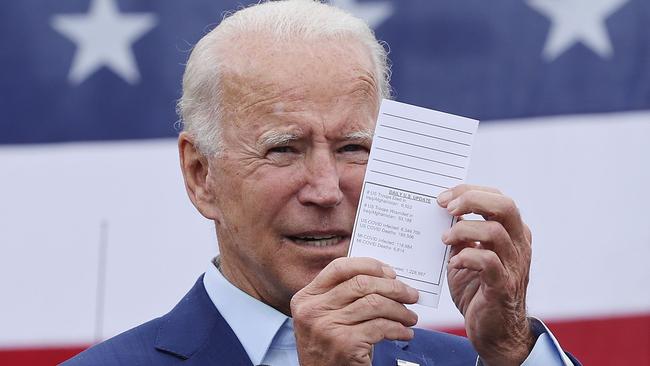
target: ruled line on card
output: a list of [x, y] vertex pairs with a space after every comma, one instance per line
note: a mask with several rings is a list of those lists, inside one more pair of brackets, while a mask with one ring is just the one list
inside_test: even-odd
[[385, 125], [381, 125], [381, 127], [383, 127], [392, 129], [400, 131], [417, 135], [421, 136], [435, 139], [451, 143], [453, 143], [469, 147], [471, 145], [466, 143], [454, 140], [444, 138], [436, 136], [404, 129], [393, 126], [383, 124]]
[[372, 172], [378, 174], [389, 176], [396, 178], [410, 181], [436, 187], [445, 189], [449, 189], [451, 187], [448, 187], [428, 182], [421, 181], [396, 175], [383, 172], [375, 170], [369, 170]]
[[428, 125], [441, 128], [458, 132], [470, 135], [474, 134], [471, 132], [462, 130], [454, 128], [436, 124], [428, 122], [418, 120], [410, 118], [383, 112], [382, 114], [384, 115], [414, 122]]
[[413, 167], [406, 165], [388, 161], [379, 159], [375, 159], [375, 161], [377, 161], [388, 164], [402, 167], [415, 170], [424, 172], [441, 176], [457, 180], [461, 180], [462, 182], [462, 178], [445, 174], [440, 173], [424, 169]]
[[437, 160], [431, 159], [424, 157], [414, 155], [401, 152], [393, 150], [380, 147], [376, 147], [377, 150], [380, 150], [400, 155], [406, 156], [423, 160], [440, 164], [444, 165], [461, 169], [465, 169], [465, 167], [458, 165], [453, 164]]
[[408, 142], [390, 138], [382, 136], [376, 136], [379, 138], [395, 142], [409, 145], [424, 148], [430, 150], [448, 154], [457, 156], [465, 158], [469, 157], [466, 155], [456, 153], [440, 149], [433, 148], [428, 146], [421, 145]]

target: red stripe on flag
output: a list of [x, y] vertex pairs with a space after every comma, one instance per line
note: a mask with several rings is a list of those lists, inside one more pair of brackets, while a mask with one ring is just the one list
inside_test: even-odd
[[[650, 314], [643, 315], [600, 319], [552, 321], [547, 323], [562, 345], [564, 349], [576, 356], [584, 365], [597, 366], [642, 365], [650, 365]], [[82, 351], [84, 346], [72, 347], [0, 349], [0, 365], [7, 366], [19, 365], [42, 366], [50, 366], [63, 361]], [[464, 330], [456, 328], [442, 330], [455, 334], [464, 335]]]
[[585, 365], [607, 366], [612, 365], [650, 365], [650, 314], [643, 315], [597, 320], [569, 321], [553, 322], [548, 326], [558, 338], [564, 348], [575, 355]]
[[65, 346], [67, 347], [30, 348], [0, 349], [0, 365], [7, 366], [20, 366], [24, 365], [35, 366], [50, 366], [55, 365], [63, 361], [68, 359], [84, 350], [88, 346]]
[[[650, 314], [594, 319], [551, 321], [545, 322], [556, 337], [564, 349], [578, 358], [583, 365], [598, 366], [643, 365], [650, 365]], [[455, 328], [453, 329], [442, 329], [442, 331], [465, 336], [465, 329]]]

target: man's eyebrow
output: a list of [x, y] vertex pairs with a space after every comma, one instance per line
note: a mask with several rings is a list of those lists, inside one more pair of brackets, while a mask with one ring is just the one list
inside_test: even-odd
[[355, 140], [368, 141], [372, 141], [374, 133], [370, 130], [360, 130], [358, 131], [354, 131], [346, 134], [344, 137], [345, 140]]
[[298, 132], [279, 131], [275, 130], [272, 130], [265, 132], [258, 138], [257, 142], [258, 146], [266, 147], [271, 146], [276, 146], [283, 145], [297, 140], [301, 137]]

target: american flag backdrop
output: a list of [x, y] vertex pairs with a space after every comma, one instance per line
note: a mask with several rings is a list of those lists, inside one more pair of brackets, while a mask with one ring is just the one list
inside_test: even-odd
[[[183, 65], [193, 44], [219, 21], [225, 12], [247, 4], [239, 1], [122, 0], [0, 1], [0, 365], [52, 365], [91, 345], [168, 311], [186, 292], [217, 251], [213, 226], [197, 214], [185, 194], [177, 158], [175, 101], [179, 96]], [[468, 181], [498, 187], [515, 199], [532, 230], [534, 253], [528, 299], [530, 314], [545, 319], [564, 347], [588, 365], [650, 365], [650, 59], [650, 0], [331, 0], [335, 4], [367, 20], [390, 48], [393, 93], [397, 100], [481, 120]], [[461, 333], [462, 319], [446, 294], [438, 310], [427, 310], [419, 325]]]

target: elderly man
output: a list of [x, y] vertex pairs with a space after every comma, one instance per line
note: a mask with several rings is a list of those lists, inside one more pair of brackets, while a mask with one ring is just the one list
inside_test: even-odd
[[187, 193], [200, 214], [215, 222], [220, 254], [190, 292], [170, 313], [87, 350], [69, 361], [66, 365], [371, 365], [475, 365], [478, 357], [484, 365], [571, 364], [542, 324], [526, 317], [526, 294], [531, 252], [531, 236], [513, 201], [494, 189], [463, 185], [441, 194], [438, 203], [456, 217], [473, 212], [484, 216], [486, 221], [459, 221], [442, 239], [453, 247], [448, 276], [452, 297], [464, 317], [468, 339], [414, 328], [418, 316], [404, 305], [417, 302], [418, 292], [399, 281], [391, 268], [371, 258], [346, 258], [352, 228], [381, 98], [389, 95], [386, 53], [365, 23], [333, 7], [308, 0], [265, 2], [233, 13], [196, 45], [187, 64], [179, 107], [185, 127], [178, 144]]

